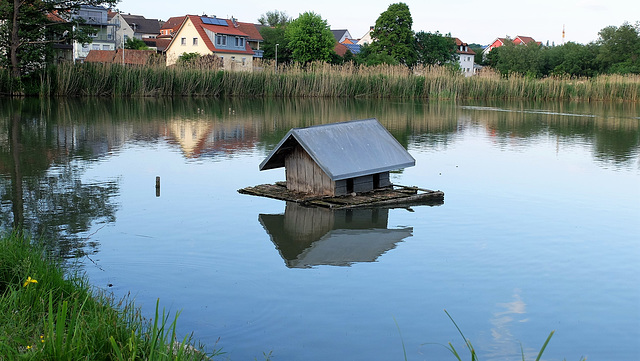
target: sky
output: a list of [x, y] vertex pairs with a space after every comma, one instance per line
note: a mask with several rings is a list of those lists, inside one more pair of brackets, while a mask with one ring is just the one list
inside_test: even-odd
[[[565, 41], [585, 44], [598, 40], [598, 31], [607, 26], [620, 26], [626, 21], [633, 24], [640, 20], [640, 0], [561, 0], [515, 1], [497, 0], [475, 1], [471, 0], [441, 1], [409, 0], [404, 2], [409, 6], [413, 20], [413, 31], [449, 33], [467, 43], [486, 45], [501, 37], [529, 36], [545, 44], [563, 44], [562, 31], [565, 27]], [[167, 20], [171, 16], [194, 15], [215, 15], [222, 18], [234, 17], [242, 22], [255, 22], [263, 13], [276, 10], [283, 11], [293, 18], [310, 10], [325, 19], [332, 30], [346, 29], [356, 39], [363, 36], [393, 1], [385, 0], [352, 1], [348, 2], [335, 0], [306, 1], [294, 0], [255, 0], [231, 1], [191, 0], [170, 1], [146, 0], [122, 0], [116, 6], [120, 11], [153, 19]]]

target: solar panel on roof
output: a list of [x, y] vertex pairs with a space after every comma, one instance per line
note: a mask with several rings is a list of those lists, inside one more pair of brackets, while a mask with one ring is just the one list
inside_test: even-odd
[[205, 24], [211, 25], [228, 26], [226, 20], [218, 18], [213, 18], [209, 17], [201, 16], [201, 21]]

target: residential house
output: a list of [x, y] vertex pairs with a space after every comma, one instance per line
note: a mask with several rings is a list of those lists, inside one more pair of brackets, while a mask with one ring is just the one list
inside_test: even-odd
[[[53, 41], [52, 45], [53, 51], [53, 60], [55, 63], [70, 62], [74, 61], [73, 54], [73, 48], [74, 50], [73, 42], [68, 35], [71, 30], [72, 32], [72, 25], [68, 24], [68, 29], [66, 35], [64, 33], [62, 36], [51, 39], [48, 39]], [[55, 11], [47, 14], [47, 20], [53, 23], [67, 23], [69, 22], [59, 15], [57, 11]]]
[[360, 45], [355, 44], [341, 43], [337, 43], [334, 47], [334, 52], [338, 55], [342, 57], [344, 57], [347, 51], [351, 52], [354, 56], [355, 55], [359, 53], [361, 49]]
[[235, 26], [242, 32], [248, 35], [247, 43], [254, 52], [254, 58], [263, 58], [263, 50], [260, 49], [262, 44], [264, 40], [260, 33], [260, 28], [264, 25], [249, 23], [239, 22], [235, 19], [232, 19]]
[[170, 17], [167, 21], [163, 23], [160, 29], [160, 37], [172, 37], [178, 30], [184, 21], [187, 16], [180, 16], [176, 17]]
[[336, 43], [334, 47], [334, 51], [338, 56], [343, 57], [349, 49], [343, 44], [339, 43]]
[[352, 38], [348, 30], [344, 29], [340, 30], [331, 30], [337, 43], [343, 43], [345, 40], [350, 39]]
[[155, 42], [155, 47], [159, 53], [164, 53], [169, 44], [171, 40], [182, 24], [187, 16], [170, 17], [166, 22], [164, 22], [160, 28], [160, 35], [156, 37]]
[[124, 43], [130, 38], [136, 38], [142, 40], [153, 39], [160, 35], [160, 29], [163, 23], [163, 22], [157, 19], [147, 19], [143, 16], [139, 15], [134, 15], [117, 12], [108, 12], [109, 22], [116, 27], [115, 39], [118, 47], [124, 47]]
[[205, 16], [187, 15], [184, 21], [171, 40], [165, 51], [167, 66], [175, 64], [180, 56], [185, 53], [197, 53], [203, 55], [215, 55], [221, 59], [225, 70], [233, 70], [252, 71], [254, 52], [248, 44], [249, 35], [238, 29], [231, 20]]
[[93, 28], [98, 31], [93, 35], [91, 44], [82, 44], [75, 41], [73, 45], [73, 57], [74, 61], [83, 61], [91, 50], [116, 50], [115, 29], [115, 25], [108, 22], [108, 10], [100, 6], [96, 6], [82, 5], [76, 13], [72, 15], [75, 18], [80, 18], [84, 19], [86, 25]]
[[367, 33], [365, 34], [355, 43], [361, 46], [365, 44], [371, 44], [373, 40], [372, 39], [371, 34], [374, 28], [374, 26], [371, 26]]
[[502, 46], [506, 43], [510, 41], [515, 45], [524, 44], [526, 45], [532, 42], [540, 45], [542, 42], [536, 42], [532, 37], [524, 36], [518, 36], [512, 40], [509, 38], [497, 38], [483, 50], [483, 59], [492, 49]]
[[259, 170], [265, 170], [284, 167], [286, 175], [286, 186], [289, 190], [311, 194], [337, 196], [370, 191], [391, 186], [388, 172], [415, 165], [415, 160], [399, 142], [375, 119], [359, 120], [292, 129], [287, 133], [263, 162], [259, 166]]
[[458, 56], [458, 62], [462, 71], [465, 76], [470, 76], [474, 74], [474, 59], [476, 54], [473, 50], [469, 48], [468, 44], [463, 42], [458, 38], [454, 38], [456, 45], [456, 52]]

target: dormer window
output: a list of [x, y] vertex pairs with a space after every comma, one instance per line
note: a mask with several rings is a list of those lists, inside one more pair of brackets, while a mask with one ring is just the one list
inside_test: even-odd
[[235, 46], [238, 47], [244, 47], [244, 38], [238, 37], [236, 37], [235, 40]]
[[219, 45], [226, 46], [227, 42], [226, 43], [227, 37], [226, 35], [216, 35], [216, 45]]

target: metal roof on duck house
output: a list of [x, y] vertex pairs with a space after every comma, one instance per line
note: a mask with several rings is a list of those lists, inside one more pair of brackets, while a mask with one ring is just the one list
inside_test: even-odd
[[285, 157], [299, 144], [303, 148], [320, 168], [334, 181], [405, 168], [415, 165], [415, 160], [376, 118], [320, 125], [303, 128], [295, 128], [290, 130], [269, 155], [259, 166], [259, 170], [266, 170], [285, 166]]

